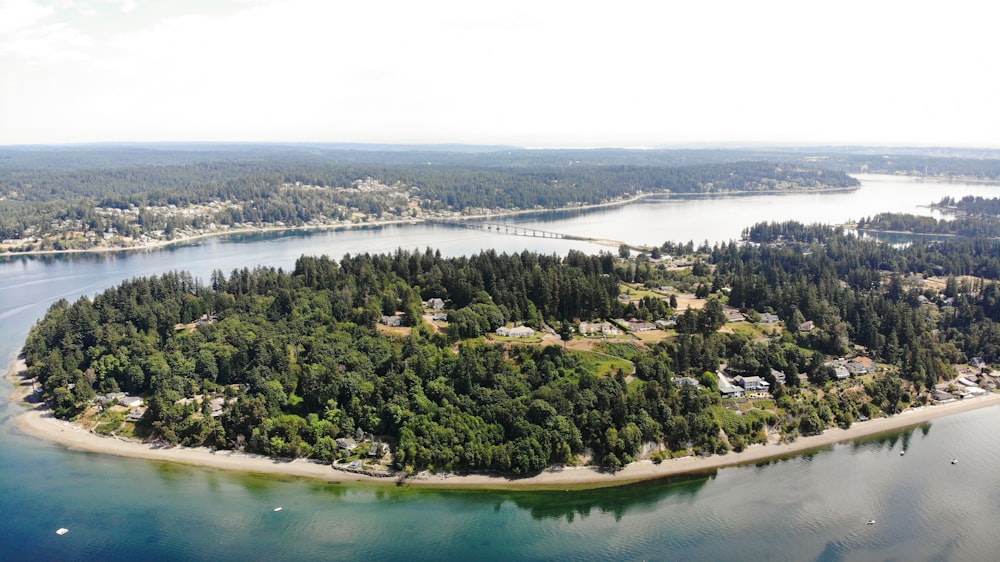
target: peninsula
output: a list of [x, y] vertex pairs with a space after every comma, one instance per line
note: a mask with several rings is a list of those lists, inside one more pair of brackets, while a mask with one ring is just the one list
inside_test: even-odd
[[1000, 382], [995, 355], [1000, 290], [990, 269], [996, 258], [995, 241], [957, 240], [896, 248], [819, 225], [761, 223], [746, 230], [747, 244], [694, 245], [667, 243], [636, 256], [627, 248], [590, 256], [574, 250], [565, 256], [487, 252], [449, 259], [432, 250], [331, 258], [302, 256], [289, 271], [261, 268], [213, 273], [207, 285], [182, 272], [129, 280], [94, 297], [56, 302], [31, 332], [24, 346], [28, 377], [54, 417], [93, 433], [154, 443], [158, 449], [213, 449], [216, 455], [258, 455], [384, 477], [420, 478], [427, 473], [501, 474], [515, 480], [560, 470], [583, 475], [593, 465], [610, 474], [633, 474], [641, 464], [679, 467], [707, 457], [726, 464], [792, 450], [842, 429], [892, 427], [892, 420], [921, 419], [908, 412], [951, 411], [940, 405], [989, 403]]

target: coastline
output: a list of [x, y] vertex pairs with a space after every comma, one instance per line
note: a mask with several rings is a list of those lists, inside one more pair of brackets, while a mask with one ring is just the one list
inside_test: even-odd
[[692, 456], [665, 460], [658, 465], [648, 461], [633, 462], [614, 474], [591, 467], [553, 467], [531, 477], [517, 478], [484, 474], [417, 473], [406, 478], [382, 478], [338, 470], [329, 465], [304, 459], [286, 460], [229, 451], [215, 451], [205, 448], [163, 447], [110, 437], [102, 437], [80, 429], [70, 422], [56, 419], [43, 404], [27, 402], [32, 389], [25, 379], [25, 362], [17, 358], [6, 372], [6, 379], [14, 388], [9, 400], [28, 410], [13, 416], [15, 427], [26, 435], [57, 443], [74, 450], [190, 465], [229, 471], [315, 479], [334, 483], [355, 482], [388, 485], [403, 484], [416, 487], [543, 490], [609, 487], [680, 476], [710, 473], [720, 468], [750, 464], [829, 447], [837, 443], [907, 428], [936, 418], [1000, 404], [1000, 393], [909, 410], [891, 417], [857, 422], [848, 429], [831, 428], [818, 435], [797, 438], [793, 443], [753, 445], [741, 452], [707, 457]]
[[[133, 246], [110, 246], [82, 249], [15, 251], [0, 252], [0, 259], [22, 256], [40, 256], [152, 251], [172, 246], [210, 238], [247, 234], [276, 233], [300, 231], [329, 231], [374, 228], [405, 224], [416, 225], [436, 222], [435, 218], [396, 219], [358, 223], [294, 226], [269, 226], [249, 227], [209, 232], [168, 240], [159, 240], [145, 244]], [[713, 193], [689, 193], [655, 192], [643, 193], [619, 200], [583, 205], [533, 209], [518, 209], [448, 217], [449, 221], [468, 221], [565, 211], [582, 211], [628, 205], [647, 198], [662, 198], [666, 199], [683, 198], [722, 197], [761, 194], [783, 195], [792, 192], [786, 191], [725, 191]], [[857, 190], [860, 186], [852, 187], [834, 187], [803, 189], [799, 192], [835, 192]], [[618, 246], [622, 242], [602, 240], [588, 240], [597, 244]]]

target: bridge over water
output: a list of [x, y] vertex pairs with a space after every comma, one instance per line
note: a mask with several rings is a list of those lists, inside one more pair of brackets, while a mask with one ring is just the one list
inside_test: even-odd
[[429, 222], [473, 230], [479, 230], [508, 235], [541, 238], [575, 240], [611, 246], [620, 246], [626, 243], [619, 241], [574, 235], [525, 227], [512, 224], [504, 224], [475, 221], [453, 220], [440, 219]]

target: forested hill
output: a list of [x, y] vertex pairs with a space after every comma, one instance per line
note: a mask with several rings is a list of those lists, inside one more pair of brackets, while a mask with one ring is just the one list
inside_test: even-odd
[[[956, 363], [1000, 361], [1000, 247], [996, 240], [970, 239], [892, 247], [822, 226], [764, 223], [747, 230], [755, 245], [733, 243], [698, 249], [664, 243], [663, 252], [686, 253], [692, 267], [673, 267], [644, 255], [633, 259], [571, 252], [565, 257], [487, 252], [464, 258], [444, 258], [432, 251], [327, 258], [301, 257], [291, 272], [265, 268], [214, 273], [207, 286], [182, 273], [132, 280], [91, 298], [57, 302], [31, 332], [24, 349], [30, 371], [60, 418], [86, 416], [100, 431], [133, 432], [114, 402], [95, 414], [94, 395], [122, 391], [145, 396], [149, 408], [134, 427], [135, 434], [187, 445], [234, 448], [281, 457], [305, 456], [330, 461], [352, 455], [336, 439], [373, 436], [392, 445], [390, 462], [396, 469], [493, 470], [523, 474], [588, 458], [613, 470], [653, 449], [659, 455], [724, 452], [766, 439], [766, 431], [789, 438], [930, 402], [935, 385], [954, 380]], [[624, 330], [631, 323], [620, 318], [674, 325], [656, 339], [621, 334], [598, 338], [597, 354], [566, 348], [553, 336], [518, 341], [493, 335], [498, 328], [525, 324], [545, 334], [550, 328], [565, 339], [582, 337], [581, 321], [613, 320]], [[721, 399], [716, 371], [724, 364], [729, 373], [760, 377], [770, 383], [772, 398]], [[833, 361], [856, 355], [877, 365], [871, 372], [841, 381]], [[678, 290], [708, 297], [701, 309], [675, 310]], [[743, 312], [749, 321], [726, 330], [725, 305]], [[445, 305], [446, 322], [429, 321], [435, 298]], [[762, 313], [777, 314], [785, 327], [755, 323]], [[634, 295], [620, 299], [623, 286]]]
[[209, 145], [200, 149], [181, 147], [0, 148], [0, 227], [1, 251], [85, 250], [101, 246], [130, 247], [236, 228], [272, 226], [336, 226], [388, 220], [415, 220], [454, 214], [554, 208], [620, 201], [641, 193], [704, 193], [857, 187], [858, 182], [842, 172], [775, 160], [750, 160], [747, 153], [615, 151], [517, 151], [481, 152], [350, 150], [294, 145], [232, 147]]

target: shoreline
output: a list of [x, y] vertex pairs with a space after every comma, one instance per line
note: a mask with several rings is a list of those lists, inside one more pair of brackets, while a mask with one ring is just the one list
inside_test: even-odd
[[[187, 237], [168, 240], [159, 240], [138, 246], [111, 246], [81, 249], [14, 251], [0, 252], [0, 259], [22, 256], [45, 256], [153, 251], [172, 246], [210, 238], [241, 235], [303, 231], [329, 231], [374, 228], [397, 225], [412, 225], [433, 223], [439, 220], [470, 221], [544, 213], [582, 211], [628, 205], [647, 198], [659, 198], [666, 199], [741, 196], [759, 194], [782, 195], [792, 193], [788, 191], [734, 191], [712, 193], [689, 193], [655, 192], [643, 193], [619, 200], [575, 206], [569, 206], [535, 209], [516, 209], [450, 217], [446, 219], [422, 218], [397, 219], [359, 223], [294, 226], [270, 226], [248, 227], [203, 233]], [[797, 190], [801, 193], [852, 191], [862, 186], [853, 187], [829, 187]], [[604, 242], [612, 242], [617, 246], [621, 241], [584, 240], [600, 245]]]
[[839, 443], [903, 429], [942, 417], [1000, 404], [1000, 393], [908, 410], [894, 416], [854, 423], [849, 429], [831, 428], [818, 435], [801, 437], [790, 443], [753, 445], [742, 452], [706, 457], [691, 456], [665, 460], [657, 465], [648, 460], [633, 462], [614, 474], [591, 467], [552, 467], [530, 477], [518, 478], [485, 474], [419, 473], [401, 479], [401, 475], [385, 478], [338, 470], [327, 464], [304, 459], [286, 460], [229, 451], [213, 451], [207, 448], [163, 447], [110, 437], [102, 437], [83, 430], [71, 422], [55, 419], [50, 411], [41, 404], [26, 402], [32, 388], [26, 381], [25, 362], [15, 358], [4, 377], [14, 388], [8, 400], [28, 410], [12, 415], [15, 427], [24, 434], [62, 445], [73, 450], [166, 462], [237, 472], [315, 479], [332, 483], [356, 483], [454, 489], [476, 489], [557, 490], [614, 487], [645, 481], [710, 473], [722, 468], [755, 463], [830, 447]]

